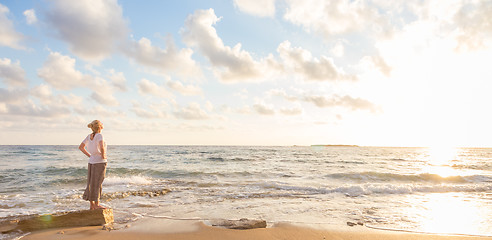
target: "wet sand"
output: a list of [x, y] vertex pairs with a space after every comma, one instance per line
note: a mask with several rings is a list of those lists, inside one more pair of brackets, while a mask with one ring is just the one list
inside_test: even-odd
[[130, 226], [123, 227], [119, 230], [102, 230], [102, 226], [58, 229], [45, 230], [32, 233], [21, 239], [30, 240], [41, 240], [50, 239], [105, 240], [162, 239], [185, 240], [210, 240], [221, 239], [248, 240], [252, 239], [259, 240], [273, 240], [277, 239], [288, 240], [386, 240], [456, 240], [460, 239], [471, 240], [492, 240], [492, 237], [466, 236], [416, 233], [388, 231], [371, 229], [359, 226], [355, 227], [338, 227], [333, 229], [298, 226], [284, 223], [276, 224], [272, 227], [247, 230], [236, 230], [210, 226], [198, 221], [180, 221], [153, 219], [144, 219]]

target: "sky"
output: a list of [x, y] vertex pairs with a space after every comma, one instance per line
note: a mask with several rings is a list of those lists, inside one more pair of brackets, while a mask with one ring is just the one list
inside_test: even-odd
[[492, 147], [492, 67], [492, 0], [421, 0], [417, 1], [351, 0], [241, 0], [179, 1], [81, 0], [75, 1], [53, 0], [0, 0], [0, 144], [63, 144], [78, 145], [91, 131], [86, 125], [96, 118], [104, 123], [103, 133], [108, 144], [205, 145], [285, 145], [350, 144], [368, 146], [459, 146]]

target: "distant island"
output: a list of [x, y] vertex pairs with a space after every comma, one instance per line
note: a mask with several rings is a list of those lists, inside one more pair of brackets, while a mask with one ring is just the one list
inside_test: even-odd
[[311, 147], [360, 147], [357, 145], [311, 145]]

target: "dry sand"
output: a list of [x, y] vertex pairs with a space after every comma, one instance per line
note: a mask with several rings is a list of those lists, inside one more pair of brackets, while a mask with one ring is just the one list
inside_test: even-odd
[[365, 227], [342, 227], [333, 230], [317, 229], [306, 227], [295, 226], [287, 224], [278, 224], [269, 228], [246, 230], [234, 230], [208, 226], [201, 222], [193, 221], [179, 221], [147, 219], [125, 229], [109, 231], [100, 229], [103, 227], [86, 227], [46, 230], [33, 233], [22, 238], [28, 240], [62, 239], [99, 240], [99, 239], [118, 240], [170, 239], [177, 240], [215, 240], [220, 239], [243, 240], [281, 240], [356, 240], [360, 239], [369, 240], [455, 240], [459, 239], [474, 240], [492, 240], [492, 237], [484, 237], [441, 235], [414, 233], [387, 231], [370, 229]]

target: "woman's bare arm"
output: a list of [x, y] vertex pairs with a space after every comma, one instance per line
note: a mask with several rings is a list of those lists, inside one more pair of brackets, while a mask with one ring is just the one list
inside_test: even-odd
[[85, 144], [83, 143], [81, 143], [79, 147], [79, 150], [83, 152], [87, 157], [91, 157], [90, 156], [89, 152], [85, 149]]

